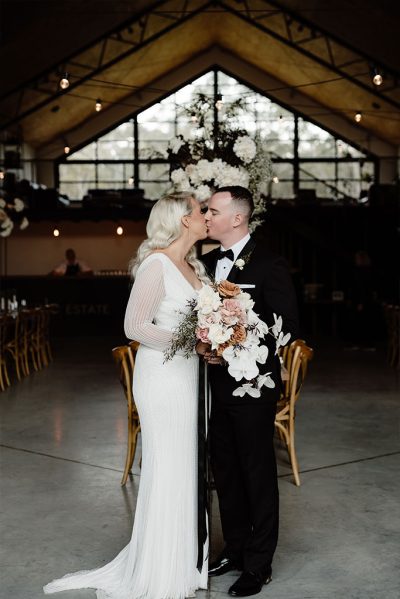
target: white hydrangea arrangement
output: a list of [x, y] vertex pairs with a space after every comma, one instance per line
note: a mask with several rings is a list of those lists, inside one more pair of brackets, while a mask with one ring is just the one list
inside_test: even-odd
[[10, 198], [4, 191], [0, 190], [0, 237], [8, 237], [12, 232], [16, 223], [22, 231], [24, 229], [30, 224], [24, 213], [25, 207], [23, 200], [16, 198]]
[[178, 191], [194, 189], [199, 200], [207, 200], [215, 188], [230, 185], [239, 185], [249, 188], [253, 195], [255, 206], [253, 222], [257, 224], [263, 221], [256, 217], [265, 212], [265, 201], [268, 191], [268, 185], [273, 176], [272, 161], [257, 135], [253, 139], [248, 132], [240, 127], [240, 116], [246, 108], [245, 100], [240, 99], [228, 105], [219, 115], [217, 129], [214, 128], [214, 122], [210, 115], [215, 111], [212, 102], [208, 96], [200, 93], [189, 107], [182, 108], [193, 126], [188, 134], [177, 136], [170, 141], [168, 152], [171, 166], [171, 180]]

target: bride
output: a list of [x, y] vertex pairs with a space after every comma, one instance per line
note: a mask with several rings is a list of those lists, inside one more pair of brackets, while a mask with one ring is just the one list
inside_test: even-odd
[[196, 257], [194, 243], [207, 235], [205, 219], [200, 205], [190, 193], [175, 193], [159, 200], [152, 209], [146, 229], [148, 238], [142, 243], [132, 264], [132, 272], [135, 278], [125, 315], [125, 332], [128, 338], [139, 341], [133, 380], [133, 389], [142, 429], [142, 469], [131, 542], [108, 564], [98, 569], [69, 574], [44, 586], [45, 594], [67, 590], [87, 588], [96, 589], [98, 599], [183, 599], [194, 594], [196, 589], [207, 588], [207, 560], [199, 573], [197, 566], [197, 406], [198, 358], [196, 354], [188, 359], [178, 353], [169, 362], [164, 362], [164, 351], [170, 344], [173, 330], [182, 318], [182, 313], [187, 309], [187, 303], [207, 279], [204, 267]]

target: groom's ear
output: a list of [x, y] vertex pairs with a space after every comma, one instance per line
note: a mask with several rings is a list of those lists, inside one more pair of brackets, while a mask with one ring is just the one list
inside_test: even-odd
[[236, 227], [240, 226], [243, 224], [244, 220], [244, 215], [241, 213], [236, 213], [234, 216], [233, 222], [233, 226]]

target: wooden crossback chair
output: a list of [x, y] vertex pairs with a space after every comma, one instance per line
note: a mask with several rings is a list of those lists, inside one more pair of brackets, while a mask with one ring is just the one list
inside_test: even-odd
[[300, 486], [300, 481], [297, 458], [295, 448], [295, 424], [296, 404], [300, 394], [307, 372], [308, 362], [313, 358], [313, 350], [302, 340], [295, 340], [290, 345], [284, 357], [285, 366], [288, 370], [289, 376], [284, 386], [284, 390], [277, 405], [277, 411], [275, 419], [275, 426], [281, 439], [285, 444], [287, 448], [296, 486]]
[[0, 315], [0, 388], [3, 392], [10, 384], [10, 380], [8, 372], [7, 360], [6, 351], [6, 344], [11, 327], [13, 324], [13, 320], [11, 316], [6, 314], [4, 315]]
[[119, 377], [127, 401], [128, 413], [128, 442], [124, 473], [121, 481], [121, 485], [125, 485], [135, 457], [138, 435], [141, 429], [140, 424], [139, 417], [134, 400], [132, 388], [132, 384], [136, 353], [140, 343], [133, 341], [128, 345], [115, 347], [112, 351], [116, 363], [119, 367]]

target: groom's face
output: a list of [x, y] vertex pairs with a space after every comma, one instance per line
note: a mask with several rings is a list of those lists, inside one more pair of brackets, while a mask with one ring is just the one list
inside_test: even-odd
[[235, 225], [235, 214], [231, 194], [228, 192], [217, 192], [211, 196], [208, 202], [208, 210], [205, 216], [208, 230], [208, 237], [217, 241], [221, 241], [233, 232], [232, 231]]

